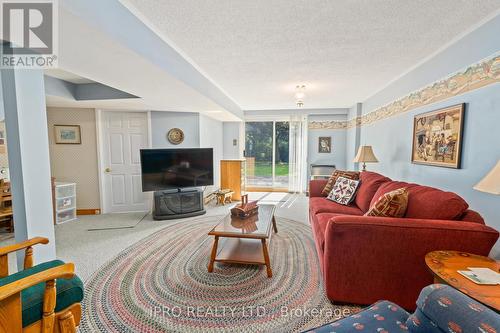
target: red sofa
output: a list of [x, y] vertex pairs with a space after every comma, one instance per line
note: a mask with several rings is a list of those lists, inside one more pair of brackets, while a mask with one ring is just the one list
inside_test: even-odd
[[[365, 171], [360, 174], [360, 185], [354, 202], [348, 206], [341, 205], [326, 199], [321, 192], [327, 180], [311, 180], [310, 185], [309, 214], [327, 295], [330, 300], [341, 303], [370, 304], [382, 299], [389, 300], [409, 310], [413, 310], [420, 290], [434, 281], [424, 261], [426, 253], [436, 250], [457, 250], [487, 256], [500, 235], [496, 230], [485, 225], [483, 219], [478, 213], [468, 209], [468, 204], [456, 194], [425, 186], [395, 181], [376, 173]], [[363, 216], [373, 202], [385, 193], [401, 187], [407, 187], [409, 194], [408, 208], [404, 218], [387, 218]]]

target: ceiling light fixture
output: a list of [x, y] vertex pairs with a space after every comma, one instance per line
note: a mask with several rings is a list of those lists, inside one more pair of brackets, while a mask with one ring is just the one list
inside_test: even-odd
[[297, 85], [296, 88], [295, 96], [296, 102], [296, 106], [299, 107], [299, 108], [304, 106], [305, 91], [305, 85]]

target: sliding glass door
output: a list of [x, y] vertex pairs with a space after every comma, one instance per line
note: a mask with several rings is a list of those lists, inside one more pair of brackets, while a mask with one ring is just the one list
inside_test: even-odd
[[289, 122], [285, 121], [251, 121], [245, 123], [245, 154], [247, 162], [247, 186], [249, 190], [271, 189], [280, 190], [288, 190], [289, 176]]

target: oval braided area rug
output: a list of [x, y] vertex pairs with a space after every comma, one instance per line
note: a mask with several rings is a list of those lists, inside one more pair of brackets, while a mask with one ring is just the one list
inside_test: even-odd
[[[309, 225], [277, 217], [278, 233], [272, 235], [270, 254], [273, 277], [267, 278], [265, 267], [259, 266], [215, 263], [214, 273], [208, 273], [207, 268], [213, 240], [207, 233], [222, 216], [193, 219], [173, 223], [128, 248], [100, 268], [86, 283], [80, 332], [298, 332], [322, 325], [358, 311], [356, 307], [332, 305], [325, 296], [316, 252]], [[224, 241], [221, 237], [219, 245]]]

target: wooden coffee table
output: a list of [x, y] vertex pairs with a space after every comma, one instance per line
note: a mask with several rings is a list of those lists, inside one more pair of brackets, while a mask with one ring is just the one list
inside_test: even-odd
[[[265, 265], [267, 270], [267, 276], [272, 278], [272, 272], [268, 249], [271, 240], [272, 230], [276, 233], [278, 232], [274, 215], [275, 209], [275, 205], [259, 205], [259, 213], [246, 219], [235, 218], [228, 214], [207, 234], [215, 237], [212, 249], [210, 261], [208, 267], [208, 272], [213, 272], [214, 262], [236, 263], [241, 264]], [[219, 247], [219, 238], [225, 238], [221, 245]]]
[[447, 284], [459, 290], [474, 299], [492, 308], [497, 311], [500, 311], [500, 285], [482, 285], [476, 284], [463, 276], [456, 271], [461, 270], [467, 270], [468, 267], [480, 267], [489, 268], [497, 272], [500, 272], [500, 263], [490, 258], [457, 251], [435, 251], [429, 253], [424, 257], [427, 265], [434, 275], [434, 282]]

